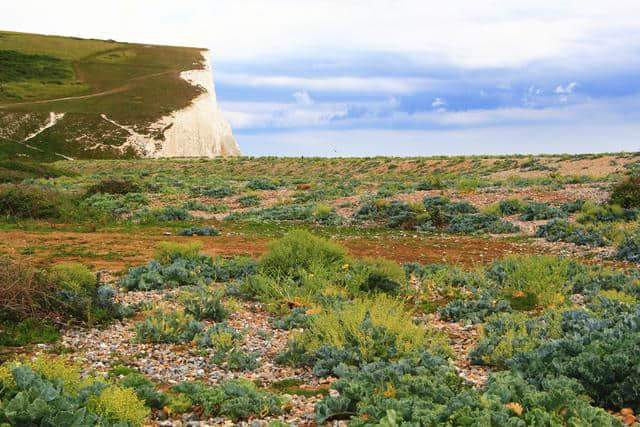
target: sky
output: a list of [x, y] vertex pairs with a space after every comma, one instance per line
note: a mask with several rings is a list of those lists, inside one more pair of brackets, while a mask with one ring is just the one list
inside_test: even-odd
[[340, 156], [545, 153], [568, 153], [640, 150], [640, 0], [501, 0], [455, 0], [446, 2], [430, 0], [205, 0], [159, 1], [23, 0], [0, 3], [0, 29], [150, 43], [207, 47], [212, 51], [214, 79], [219, 103], [231, 124], [242, 151], [246, 155]]

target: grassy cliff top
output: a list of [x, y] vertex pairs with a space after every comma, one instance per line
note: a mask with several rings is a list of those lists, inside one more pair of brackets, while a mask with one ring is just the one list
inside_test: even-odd
[[152, 121], [167, 113], [187, 106], [198, 93], [197, 89], [179, 77], [180, 72], [203, 67], [201, 52], [206, 49], [124, 43], [111, 40], [100, 40], [30, 34], [0, 31], [0, 111], [51, 111], [93, 113], [104, 113], [115, 119], [131, 125]]

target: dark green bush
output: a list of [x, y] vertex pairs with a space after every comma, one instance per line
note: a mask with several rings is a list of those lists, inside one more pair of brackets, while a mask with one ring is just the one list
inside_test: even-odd
[[226, 416], [235, 421], [252, 417], [282, 414], [282, 402], [278, 397], [271, 393], [257, 389], [254, 384], [246, 380], [238, 379], [223, 381], [215, 386], [211, 387], [198, 382], [187, 382], [176, 385], [171, 388], [173, 392], [187, 395], [193, 403], [201, 407], [207, 417]]
[[636, 233], [625, 236], [622, 242], [618, 245], [616, 255], [617, 258], [622, 260], [639, 263], [640, 261], [640, 233], [636, 232]]
[[110, 179], [105, 179], [87, 188], [85, 196], [91, 196], [99, 193], [117, 195], [125, 195], [131, 193], [141, 193], [141, 187], [136, 183], [128, 179], [124, 179], [108, 178]]
[[609, 201], [610, 204], [615, 204], [627, 209], [634, 208], [640, 208], [640, 175], [633, 175], [626, 178], [615, 185], [612, 189]]
[[186, 236], [218, 236], [220, 233], [220, 231], [214, 228], [210, 227], [191, 227], [181, 231], [179, 235]]
[[559, 209], [542, 202], [532, 202], [527, 205], [522, 214], [520, 218], [524, 221], [542, 220], [546, 219], [559, 218], [565, 217], [566, 213]]
[[247, 188], [254, 190], [275, 190], [279, 188], [277, 184], [267, 179], [263, 178], [256, 178], [248, 181]]
[[0, 187], [0, 215], [8, 217], [24, 219], [69, 219], [78, 215], [75, 209], [76, 202], [74, 198], [65, 193], [52, 190], [48, 190], [33, 186], [15, 185], [5, 185]]

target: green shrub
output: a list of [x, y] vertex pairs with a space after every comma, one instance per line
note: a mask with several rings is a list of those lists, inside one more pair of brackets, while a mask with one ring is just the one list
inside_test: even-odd
[[614, 204], [626, 209], [635, 208], [640, 208], [640, 175], [633, 175], [626, 178], [616, 184], [612, 189], [609, 201], [610, 204]]
[[52, 273], [59, 284], [61, 289], [73, 292], [80, 296], [90, 296], [97, 292], [97, 287], [98, 283], [96, 275], [88, 269], [85, 265], [78, 263], [66, 263], [62, 264], [58, 264], [52, 268]]
[[455, 299], [449, 302], [438, 310], [442, 319], [457, 322], [463, 320], [468, 323], [480, 323], [485, 321], [485, 319], [496, 313], [511, 312], [511, 305], [507, 300], [501, 299], [495, 295], [485, 291], [476, 298], [472, 299]]
[[251, 195], [246, 195], [238, 198], [236, 201], [241, 207], [249, 207], [256, 206], [260, 205], [261, 201], [261, 200], [259, 196], [254, 194], [249, 194]]
[[50, 343], [57, 341], [60, 337], [60, 333], [55, 326], [48, 322], [38, 319], [28, 318], [16, 323], [8, 321], [0, 323], [0, 348], [4, 346], [12, 346], [17, 347], [29, 344]]
[[228, 186], [221, 186], [208, 188], [197, 187], [193, 189], [194, 193], [215, 198], [223, 198], [235, 194], [232, 188]]
[[76, 216], [75, 207], [75, 201], [67, 194], [51, 190], [47, 190], [32, 186], [14, 185], [4, 185], [0, 187], [0, 214], [8, 217], [24, 219], [65, 219]]
[[131, 212], [148, 204], [149, 200], [146, 195], [138, 193], [129, 193], [125, 195], [117, 195], [98, 193], [85, 198], [82, 202], [82, 206], [85, 206], [90, 209], [107, 214], [113, 217], [117, 217]]
[[11, 160], [0, 161], [0, 184], [9, 183], [17, 184], [29, 179], [40, 178], [47, 179], [56, 178], [64, 176], [71, 176], [71, 173], [43, 163], [39, 163]]
[[275, 190], [279, 188], [277, 184], [267, 179], [263, 178], [255, 178], [248, 182], [247, 187], [252, 190]]
[[470, 355], [472, 361], [477, 364], [488, 365], [503, 369], [507, 367], [510, 360], [515, 354], [530, 351], [538, 347], [545, 341], [560, 338], [562, 334], [561, 327], [561, 314], [556, 312], [548, 312], [538, 317], [530, 317], [523, 313], [506, 313], [498, 314], [489, 318], [483, 328], [479, 343]]
[[631, 407], [635, 409], [640, 408], [640, 372], [636, 369], [637, 351], [640, 345], [640, 308], [636, 305], [623, 304], [616, 301], [602, 299], [599, 304], [591, 306], [589, 310], [574, 310], [563, 313], [562, 332], [561, 338], [541, 343], [538, 347], [530, 351], [517, 353], [507, 363], [515, 371], [520, 373], [531, 383], [539, 385], [549, 377], [569, 377], [579, 382], [590, 397], [600, 406], [611, 408]]
[[147, 209], [137, 212], [133, 217], [141, 222], [139, 223], [147, 224], [157, 222], [186, 221], [192, 220], [193, 216], [184, 208], [172, 206], [165, 206], [167, 207], [152, 209]]
[[200, 288], [195, 289], [180, 296], [180, 300], [184, 307], [186, 313], [193, 316], [196, 320], [202, 320], [206, 319], [218, 322], [225, 320], [230, 314], [221, 301], [221, 293], [213, 292]]
[[406, 287], [406, 276], [404, 270], [400, 265], [393, 261], [382, 258], [364, 258], [356, 262], [353, 268], [357, 272], [363, 275], [363, 280], [359, 290], [366, 292], [374, 292], [378, 291], [390, 293], [397, 293]]
[[487, 274], [489, 278], [496, 281], [499, 290], [502, 295], [512, 297], [524, 297], [528, 295], [535, 296], [537, 304], [546, 307], [563, 305], [572, 289], [571, 279], [577, 268], [577, 263], [567, 259], [551, 256], [511, 256], [501, 260], [495, 261], [488, 270]]
[[565, 212], [560, 209], [551, 206], [545, 203], [539, 202], [532, 202], [527, 205], [520, 217], [522, 221], [545, 220], [543, 219], [561, 218], [566, 216]]
[[478, 390], [464, 384], [453, 368], [442, 360], [426, 354], [419, 358], [405, 359], [394, 362], [382, 362], [367, 364], [357, 368], [342, 367], [339, 371], [340, 379], [330, 386], [338, 392], [334, 397], [326, 397], [316, 405], [316, 422], [320, 425], [332, 420], [349, 420], [349, 426], [391, 426], [408, 425], [433, 426], [437, 425], [450, 426], [494, 425], [503, 426], [545, 425], [552, 426], [595, 425], [612, 427], [620, 424], [617, 420], [602, 409], [590, 406], [583, 396], [580, 384], [565, 378], [548, 380], [537, 390], [521, 378], [509, 373], [494, 374], [483, 389]]
[[541, 237], [548, 241], [553, 242], [560, 241], [572, 243], [582, 246], [586, 245], [590, 246], [599, 247], [605, 246], [606, 242], [602, 235], [597, 230], [581, 226], [571, 223], [565, 219], [553, 219], [546, 224], [540, 225], [536, 230], [536, 237]]
[[119, 384], [121, 387], [134, 390], [139, 400], [143, 401], [146, 406], [153, 409], [162, 409], [168, 404], [169, 398], [165, 393], [157, 391], [155, 386], [152, 382], [142, 375], [137, 373], [129, 373], [119, 380]]
[[587, 201], [583, 207], [580, 214], [576, 219], [577, 222], [582, 223], [609, 222], [613, 222], [622, 220], [627, 221], [635, 220], [638, 215], [638, 211], [635, 209], [625, 209], [617, 205], [607, 205], [599, 206]]
[[616, 253], [616, 258], [623, 260], [637, 263], [640, 262], [640, 235], [639, 231], [625, 236], [622, 242], [618, 245]]
[[120, 285], [130, 290], [136, 289], [147, 290], [190, 285], [194, 286], [211, 284], [215, 279], [221, 267], [216, 267], [210, 257], [200, 254], [201, 242], [195, 242], [184, 244], [172, 242], [164, 242], [159, 245], [155, 260], [151, 261], [146, 265], [130, 268], [120, 281]]
[[113, 385], [106, 388], [98, 395], [88, 399], [87, 406], [106, 420], [116, 423], [121, 422], [129, 423], [135, 426], [141, 425], [148, 417], [150, 412], [138, 398], [134, 390], [129, 388], [123, 388]]
[[197, 335], [203, 332], [203, 325], [182, 310], [168, 307], [160, 306], [150, 315], [143, 321], [136, 324], [136, 338], [139, 342], [160, 343], [180, 343], [193, 341]]
[[436, 354], [445, 355], [449, 354], [446, 336], [436, 330], [414, 323], [411, 315], [401, 303], [381, 293], [373, 299], [358, 299], [342, 305], [325, 309], [310, 318], [309, 325], [302, 334], [289, 343], [289, 350], [279, 358], [280, 362], [315, 364], [314, 371], [317, 375], [327, 375], [332, 373], [334, 368], [341, 363], [356, 364], [380, 360], [385, 361], [418, 353], [428, 350]]
[[252, 417], [261, 417], [277, 415], [282, 413], [282, 401], [274, 394], [264, 391], [258, 390], [254, 384], [246, 380], [237, 379], [223, 381], [216, 386], [210, 387], [198, 382], [186, 382], [173, 386], [171, 390], [176, 393], [180, 393], [189, 397], [193, 403], [201, 407], [205, 415], [209, 417], [224, 416], [231, 418], [234, 422]]
[[126, 179], [108, 178], [110, 179], [105, 179], [93, 185], [88, 188], [85, 195], [88, 197], [99, 193], [117, 195], [125, 195], [131, 193], [140, 193], [141, 189], [139, 185], [130, 180]]
[[328, 270], [335, 270], [346, 261], [346, 251], [339, 245], [302, 230], [297, 230], [289, 233], [282, 238], [270, 244], [267, 251], [260, 260], [260, 271], [275, 277], [284, 276], [293, 276], [298, 274], [303, 270], [309, 270], [313, 267], [318, 268], [324, 268]]
[[191, 227], [181, 231], [179, 235], [186, 236], [216, 236], [220, 235], [220, 231], [214, 228], [210, 227]]
[[130, 426], [141, 426], [146, 420], [150, 412], [132, 389], [107, 384], [95, 378], [82, 376], [79, 366], [69, 365], [64, 359], [47, 357], [23, 363], [8, 363], [0, 366], [0, 423], [7, 425], [42, 426], [100, 425], [105, 427]]

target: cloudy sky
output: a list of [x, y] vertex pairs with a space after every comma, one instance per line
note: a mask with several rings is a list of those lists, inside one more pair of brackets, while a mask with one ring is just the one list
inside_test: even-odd
[[156, 43], [204, 46], [212, 50], [218, 98], [245, 155], [403, 155], [619, 151], [640, 149], [640, 3], [636, 0], [483, 0], [243, 0], [123, 1], [59, 0], [54, 2], [24, 0], [0, 4], [0, 29]]

